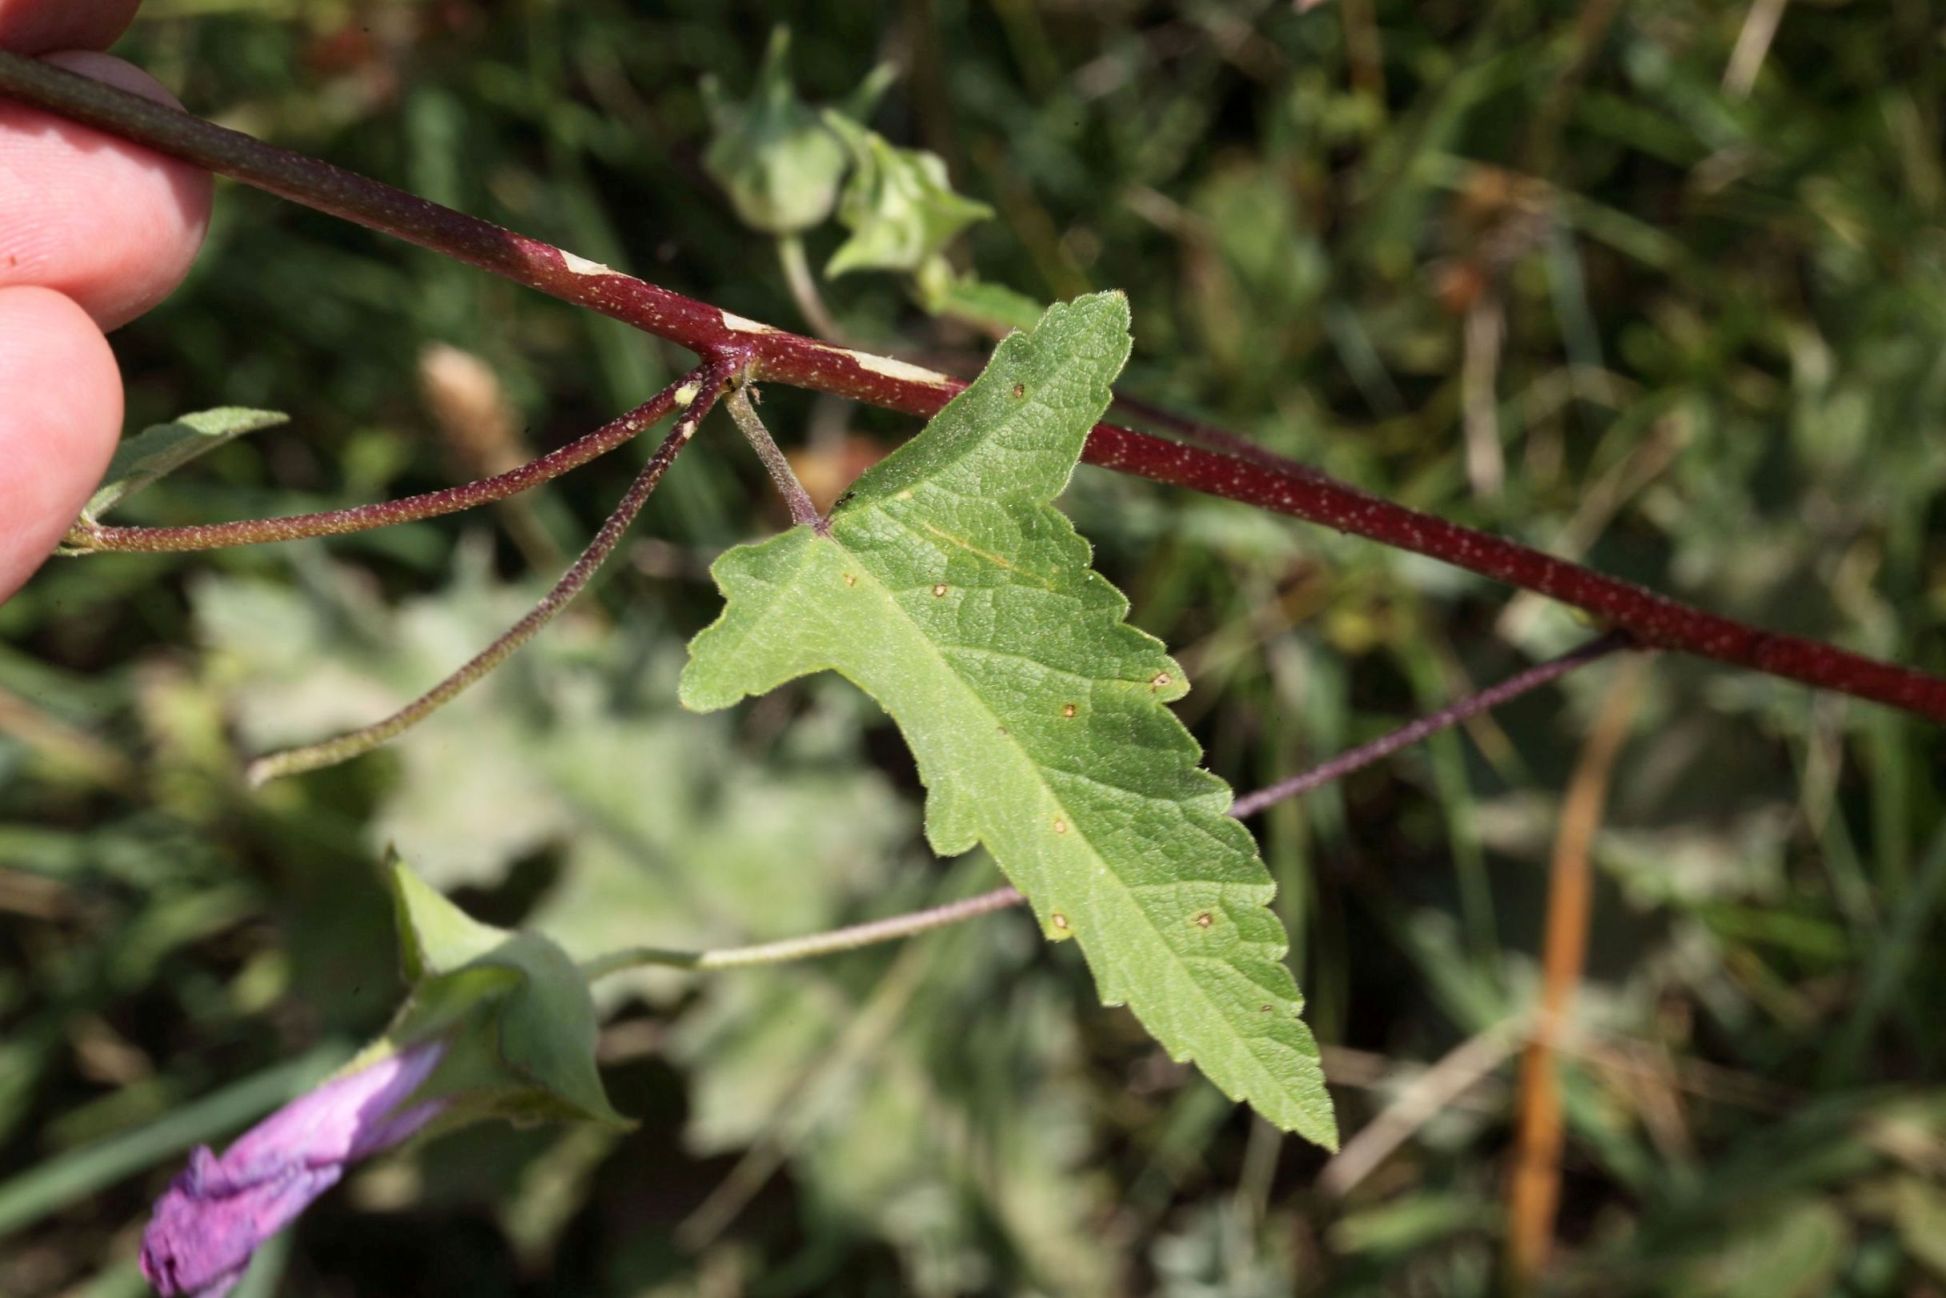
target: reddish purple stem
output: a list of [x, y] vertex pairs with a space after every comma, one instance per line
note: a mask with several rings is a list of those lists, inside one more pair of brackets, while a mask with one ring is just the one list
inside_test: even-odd
[[1580, 666], [1635, 644], [1627, 633], [1618, 631], [1597, 638], [1568, 653], [1528, 669], [1292, 777], [1237, 799], [1228, 812], [1234, 818], [1245, 819], [1280, 801], [1299, 796], [1412, 745], [1441, 730], [1464, 721], [1563, 676]]
[[640, 406], [584, 436], [506, 472], [475, 481], [412, 496], [327, 511], [220, 523], [154, 527], [109, 526], [84, 522], [71, 531], [70, 540], [93, 549], [123, 552], [180, 552], [348, 533], [441, 516], [503, 499], [538, 486], [622, 445], [659, 421], [675, 406], [678, 391], [693, 378], [686, 375]]
[[[713, 358], [745, 350], [756, 379], [787, 383], [921, 416], [936, 412], [964, 385], [946, 376], [759, 324], [343, 169], [280, 148], [35, 60], [0, 52], [0, 91], [347, 220], [386, 232], [571, 302], [583, 305]], [[1309, 468], [1282, 465], [1267, 456], [1244, 459], [1100, 423], [1083, 449], [1086, 462], [1260, 506], [1428, 556], [1580, 608], [1631, 633], [1644, 646], [1676, 650], [1872, 700], [1946, 722], [1946, 679], [1723, 617], [1518, 544], [1371, 496]]]

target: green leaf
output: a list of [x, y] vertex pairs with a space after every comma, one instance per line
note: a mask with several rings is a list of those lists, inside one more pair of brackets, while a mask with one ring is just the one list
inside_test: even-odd
[[83, 518], [92, 522], [128, 496], [143, 489], [188, 462], [241, 436], [285, 423], [289, 417], [281, 413], [237, 407], [222, 407], [181, 416], [168, 423], [151, 426], [120, 443], [100, 485], [83, 509]]
[[[751, 227], [778, 235], [792, 234], [822, 223], [831, 213], [847, 163], [847, 151], [837, 136], [822, 123], [818, 112], [797, 97], [788, 73], [789, 30], [781, 25], [775, 29], [749, 98], [740, 104], [725, 100], [713, 78], [704, 80], [702, 87], [715, 132], [703, 158], [705, 170], [728, 194], [740, 218]], [[866, 81], [873, 97], [884, 82], [875, 76]]]
[[1089, 566], [1090, 547], [1049, 503], [1065, 486], [1130, 347], [1125, 299], [1109, 293], [1050, 308], [1035, 330], [1004, 339], [984, 374], [936, 416], [922, 435], [864, 475], [823, 536], [806, 527], [726, 553], [712, 570], [728, 601], [722, 617], [693, 641], [680, 693], [687, 706], [716, 710], [814, 671], [835, 670], [876, 698], [903, 730], [928, 790], [927, 835], [937, 852], [956, 855], [983, 841], [1032, 904], [1048, 937], [1078, 939], [1106, 1004], [1127, 1004], [1174, 1057], [1192, 1059], [1224, 1092], [1323, 1145], [1335, 1144], [1335, 1125], [1299, 992], [1282, 959], [1288, 940], [1268, 905], [1275, 889], [1246, 830], [1224, 814], [1232, 797], [1223, 782], [1198, 768], [1199, 747], [1165, 705], [1185, 693], [1183, 674], [1156, 640], [1123, 622], [1127, 600]]
[[390, 1037], [410, 1039], [457, 1028], [459, 1043], [440, 1073], [441, 1084], [463, 1088], [483, 1108], [516, 1117], [565, 1117], [628, 1125], [607, 1100], [594, 1059], [599, 1026], [587, 986], [574, 962], [553, 942], [539, 934], [498, 929], [475, 921], [396, 861], [391, 870], [405, 971], [416, 986]]
[[943, 160], [928, 151], [897, 149], [884, 138], [838, 112], [827, 109], [823, 121], [850, 150], [854, 168], [839, 204], [838, 218], [853, 235], [832, 254], [823, 274], [832, 278], [860, 268], [915, 272], [937, 256], [964, 227], [993, 215], [992, 208], [953, 192]]

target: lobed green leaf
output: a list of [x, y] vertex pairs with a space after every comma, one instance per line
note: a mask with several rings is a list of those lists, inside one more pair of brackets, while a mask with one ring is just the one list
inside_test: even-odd
[[1090, 566], [1090, 547], [1050, 503], [1065, 487], [1130, 348], [1126, 300], [1106, 293], [1051, 307], [1034, 330], [1004, 339], [984, 373], [905, 447], [863, 475], [822, 536], [807, 527], [727, 552], [712, 570], [728, 601], [722, 617], [693, 641], [680, 692], [686, 706], [716, 710], [816, 671], [836, 670], [878, 700], [905, 733], [928, 791], [926, 833], [936, 851], [955, 855], [983, 842], [1032, 904], [1048, 937], [1078, 940], [1106, 1004], [1126, 1004], [1176, 1059], [1191, 1059], [1229, 1096], [1246, 1101], [1278, 1126], [1334, 1146], [1335, 1122], [1271, 900], [1275, 889], [1246, 829], [1225, 814], [1232, 796], [1221, 780], [1199, 768], [1200, 748], [1166, 705], [1187, 691], [1182, 672], [1157, 640], [1124, 622], [1128, 601]]

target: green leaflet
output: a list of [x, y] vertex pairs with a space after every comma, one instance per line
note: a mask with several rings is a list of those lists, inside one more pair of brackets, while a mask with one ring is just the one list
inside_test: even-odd
[[693, 641], [680, 692], [686, 706], [717, 710], [811, 672], [835, 670], [867, 691], [891, 713], [913, 750], [928, 793], [927, 836], [937, 852], [955, 855], [983, 842], [1031, 902], [1048, 937], [1078, 939], [1106, 1004], [1126, 1004], [1176, 1059], [1193, 1059], [1218, 1086], [1284, 1128], [1335, 1146], [1335, 1124], [1297, 986], [1283, 961], [1287, 937], [1267, 905], [1275, 889], [1247, 831], [1224, 814], [1232, 796], [1222, 781], [1198, 768], [1199, 748], [1166, 705], [1187, 690], [1180, 670], [1157, 640], [1124, 623], [1127, 600], [1089, 566], [1091, 549], [1050, 502], [1063, 490], [1130, 348], [1126, 300], [1107, 293], [1050, 308], [1034, 331], [1008, 336], [981, 377], [933, 419], [921, 436], [862, 476], [822, 538], [806, 527], [725, 553], [712, 570], [728, 601], [723, 616]]
[[[144, 489], [185, 464], [241, 436], [289, 422], [283, 413], [235, 407], [221, 407], [182, 415], [167, 423], [150, 426], [119, 443], [99, 486], [81, 510], [81, 523], [94, 523], [125, 498]], [[92, 548], [83, 542], [69, 542], [58, 552], [70, 555], [88, 552]]]

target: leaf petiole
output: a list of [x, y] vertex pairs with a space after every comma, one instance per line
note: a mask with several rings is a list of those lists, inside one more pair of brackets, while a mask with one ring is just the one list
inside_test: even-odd
[[708, 359], [685, 377], [672, 396], [672, 403], [685, 406], [682, 414], [588, 546], [529, 613], [485, 649], [430, 690], [381, 721], [323, 741], [263, 756], [249, 764], [246, 777], [254, 787], [276, 778], [333, 765], [365, 753], [412, 727], [500, 665], [560, 612], [584, 588], [615, 547], [716, 399], [740, 357]]
[[506, 472], [475, 481], [402, 498], [339, 509], [277, 517], [166, 527], [105, 526], [83, 518], [66, 537], [72, 552], [186, 552], [350, 533], [442, 516], [511, 497], [575, 469], [633, 439], [679, 405], [684, 386], [695, 382], [694, 372], [672, 383], [646, 402], [584, 436]]
[[647, 947], [626, 949], [582, 963], [581, 970], [589, 982], [623, 971], [648, 965], [704, 971], [752, 967], [820, 957], [896, 940], [961, 922], [1019, 904], [1025, 899], [1013, 887], [1003, 887], [977, 896], [929, 908], [795, 938], [745, 946], [689, 952]]
[[829, 523], [817, 510], [809, 495], [763, 423], [748, 395], [751, 385], [746, 379], [731, 387], [726, 394], [725, 403], [734, 421], [762, 462], [787, 505], [794, 525], [811, 527], [820, 537], [829, 533]]
[[1564, 676], [1578, 668], [1619, 650], [1643, 647], [1627, 631], [1615, 630], [1457, 701], [1287, 779], [1237, 799], [1228, 814], [1240, 820], [1257, 814], [1275, 803], [1298, 796], [1376, 762], [1445, 729]]

